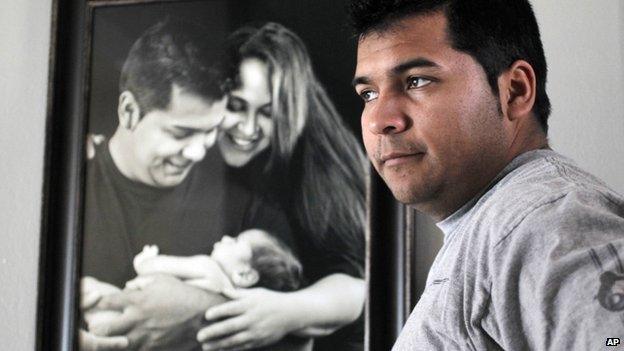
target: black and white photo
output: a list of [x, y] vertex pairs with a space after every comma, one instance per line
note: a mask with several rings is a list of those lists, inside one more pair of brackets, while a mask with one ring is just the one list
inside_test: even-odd
[[[84, 212], [81, 241], [78, 340], [80, 350], [119, 349], [171, 349], [364, 350], [365, 255], [365, 182], [367, 166], [357, 134], [357, 119], [349, 121], [340, 114], [354, 110], [355, 97], [341, 98], [338, 85], [348, 89], [348, 70], [344, 71], [345, 84], [336, 84], [327, 63], [319, 68], [329, 83], [321, 80], [314, 59], [347, 68], [351, 61], [334, 62], [350, 52], [330, 50], [314, 53], [308, 47], [322, 47], [327, 39], [322, 30], [303, 26], [288, 12], [295, 8], [276, 2], [180, 1], [124, 4], [91, 4], [92, 31], [89, 66], [85, 146]], [[349, 41], [348, 33], [334, 22], [336, 41]], [[293, 28], [305, 31], [309, 44]], [[319, 17], [321, 28], [331, 18]]]

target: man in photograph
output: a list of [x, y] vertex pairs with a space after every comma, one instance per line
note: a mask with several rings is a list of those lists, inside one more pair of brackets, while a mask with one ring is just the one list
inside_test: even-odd
[[546, 349], [585, 350], [601, 348], [611, 338], [620, 336], [624, 327], [624, 199], [600, 181], [549, 148], [547, 136], [550, 104], [546, 91], [546, 62], [535, 16], [527, 0], [426, 1], [410, 0], [360, 0], [352, 2], [352, 19], [359, 36], [354, 88], [365, 102], [361, 120], [365, 146], [372, 163], [397, 199], [432, 217], [444, 234], [444, 243], [429, 273], [426, 288], [395, 345], [394, 350], [491, 349], [520, 350]]
[[[197, 288], [171, 276], [159, 276], [140, 290], [121, 290], [127, 282], [136, 276], [133, 267], [133, 259], [145, 246], [157, 245], [163, 254], [180, 256], [207, 255], [224, 234], [235, 235], [251, 227], [265, 230], [287, 241], [288, 226], [284, 215], [268, 203], [259, 204], [248, 189], [224, 178], [226, 171], [217, 151], [209, 150], [216, 141], [217, 129], [223, 118], [224, 100], [220, 85], [221, 80], [216, 58], [219, 47], [207, 47], [209, 31], [197, 25], [170, 18], [147, 29], [131, 48], [121, 70], [117, 114], [118, 126], [110, 138], [91, 138], [88, 149], [89, 158], [86, 175], [85, 221], [83, 246], [81, 302], [85, 326], [80, 332], [80, 342], [82, 350], [137, 349], [199, 349], [196, 336], [207, 308], [226, 300], [222, 295]], [[89, 325], [97, 317], [98, 334], [88, 330]], [[113, 116], [92, 116], [89, 118], [109, 118]]]

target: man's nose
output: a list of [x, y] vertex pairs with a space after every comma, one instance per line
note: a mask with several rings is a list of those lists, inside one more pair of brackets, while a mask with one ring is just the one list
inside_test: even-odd
[[188, 145], [186, 145], [182, 152], [182, 156], [191, 161], [195, 162], [199, 162], [204, 158], [206, 151], [206, 141], [207, 135], [203, 134], [198, 135], [194, 136]]
[[214, 129], [210, 131], [205, 134], [203, 139], [204, 147], [207, 149], [211, 148], [215, 143], [219, 132], [219, 128], [215, 127]]
[[376, 101], [374, 106], [367, 111], [364, 111], [363, 121], [363, 126], [362, 127], [367, 129], [374, 134], [399, 134], [410, 128], [411, 120], [406, 113], [400, 97], [398, 96], [389, 96], [385, 97], [379, 96], [378, 101]]

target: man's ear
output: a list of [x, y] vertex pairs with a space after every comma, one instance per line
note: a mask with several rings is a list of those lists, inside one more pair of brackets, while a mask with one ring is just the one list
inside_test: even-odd
[[516, 60], [498, 79], [501, 102], [501, 107], [505, 116], [512, 121], [516, 119], [530, 114], [534, 106], [536, 97], [536, 77], [532, 66], [527, 62], [523, 60]]
[[234, 285], [241, 288], [247, 288], [252, 286], [256, 284], [259, 280], [259, 273], [254, 269], [248, 266], [248, 268], [240, 270], [234, 272], [231, 278]]
[[123, 127], [132, 131], [138, 124], [140, 120], [141, 114], [140, 108], [132, 92], [126, 90], [121, 93], [119, 97], [118, 110], [119, 125]]

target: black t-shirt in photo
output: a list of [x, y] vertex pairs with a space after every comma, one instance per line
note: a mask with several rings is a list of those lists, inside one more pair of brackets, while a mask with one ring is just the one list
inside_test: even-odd
[[194, 166], [181, 184], [170, 188], [156, 188], [126, 178], [114, 164], [106, 142], [97, 146], [95, 156], [87, 162], [85, 215], [82, 257], [82, 276], [90, 276], [123, 288], [125, 282], [135, 277], [132, 260], [142, 249], [144, 245], [158, 245], [161, 254], [186, 256], [211, 253], [213, 245], [224, 235], [236, 236], [245, 229], [254, 228], [263, 229], [283, 240], [296, 251], [285, 216], [279, 208], [254, 195], [248, 187], [236, 179], [228, 176], [229, 172], [216, 147], [208, 150], [205, 159]]

